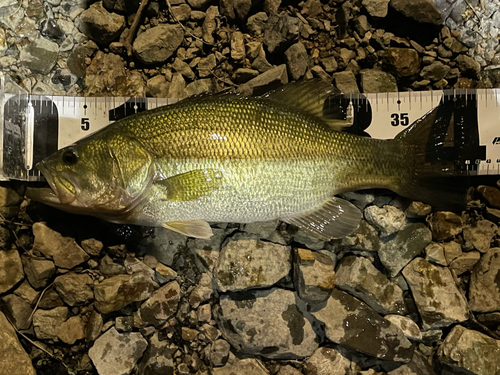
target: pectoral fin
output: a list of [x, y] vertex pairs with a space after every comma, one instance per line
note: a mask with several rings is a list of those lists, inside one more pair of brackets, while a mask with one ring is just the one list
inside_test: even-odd
[[193, 220], [195, 221], [177, 222], [169, 222], [164, 224], [163, 227], [169, 229], [187, 236], [197, 238], [206, 239], [210, 238], [213, 234], [212, 230], [210, 226], [206, 221], [200, 220]]
[[213, 169], [199, 169], [176, 175], [162, 180], [156, 180], [153, 182], [166, 188], [166, 194], [165, 199], [171, 201], [187, 201], [196, 199], [200, 197], [205, 196], [218, 189], [222, 182], [222, 175], [221, 171]]
[[281, 220], [307, 230], [313, 233], [318, 237], [325, 240], [340, 238], [347, 236], [356, 230], [359, 225], [362, 216], [360, 210], [348, 201], [337, 197], [332, 197], [319, 207], [293, 216], [281, 218]]

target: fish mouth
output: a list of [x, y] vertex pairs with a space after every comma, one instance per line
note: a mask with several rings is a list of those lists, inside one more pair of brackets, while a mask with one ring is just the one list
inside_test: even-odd
[[67, 173], [61, 172], [61, 176], [54, 176], [46, 165], [42, 161], [35, 166], [43, 175], [51, 188], [28, 188], [26, 192], [26, 196], [31, 199], [34, 200], [51, 205], [67, 205], [73, 203], [76, 198], [76, 190], [75, 186], [67, 177]]

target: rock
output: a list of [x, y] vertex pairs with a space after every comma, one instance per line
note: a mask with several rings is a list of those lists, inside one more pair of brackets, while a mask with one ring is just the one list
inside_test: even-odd
[[[186, 249], [187, 237], [183, 235], [164, 228], [155, 228], [154, 236], [146, 238], [146, 242], [141, 243], [145, 248], [146, 253], [156, 258], [160, 262], [168, 266], [172, 266], [174, 258], [176, 254]], [[176, 95], [173, 95], [177, 90], [175, 81], [178, 79], [185, 83], [181, 75], [176, 72], [173, 76], [169, 91], [168, 97], [173, 98], [180, 98]], [[181, 90], [184, 91], [184, 85]]]
[[252, 35], [257, 36], [261, 35], [264, 31], [266, 24], [268, 20], [268, 15], [264, 12], [259, 12], [249, 17], [246, 24], [249, 31]]
[[407, 208], [405, 211], [405, 214], [407, 218], [414, 219], [424, 218], [429, 214], [432, 212], [432, 207], [429, 205], [417, 201], [413, 201]]
[[335, 288], [324, 307], [312, 313], [317, 319], [325, 324], [325, 332], [328, 339], [347, 348], [367, 354], [381, 359], [399, 362], [409, 362], [413, 353], [413, 347], [399, 328], [381, 317], [377, 313], [362, 302], [348, 294]]
[[500, 190], [494, 187], [493, 187], [481, 185], [476, 188], [476, 190], [487, 203], [492, 207], [499, 209], [500, 207]]
[[34, 223], [32, 229], [35, 237], [33, 247], [33, 252], [43, 254], [47, 259], [52, 259], [57, 267], [68, 269], [73, 268], [89, 259], [89, 255], [77, 244], [73, 238], [64, 237], [59, 233], [49, 228], [43, 223]]
[[15, 294], [9, 294], [1, 298], [1, 303], [4, 308], [3, 311], [9, 315], [12, 322], [18, 330], [22, 330], [29, 329], [31, 323], [30, 318], [33, 310], [30, 304], [23, 298]]
[[467, 77], [476, 78], [479, 74], [481, 70], [481, 68], [480, 64], [471, 57], [466, 55], [460, 54], [455, 60], [456, 63], [459, 69], [462, 74], [463, 75]]
[[447, 266], [448, 264], [447, 260], [445, 256], [444, 250], [442, 245], [437, 243], [430, 243], [425, 249], [426, 256], [425, 257], [426, 260], [434, 264], [443, 266]]
[[500, 363], [498, 360], [498, 353], [500, 350], [500, 341], [479, 332], [457, 325], [451, 331], [447, 336], [439, 348], [437, 353], [439, 361], [445, 366], [445, 370], [450, 369], [446, 373], [466, 374], [497, 375], [500, 371]]
[[103, 6], [110, 11], [122, 12], [123, 13], [131, 14], [136, 12], [140, 4], [140, 0], [103, 0]]
[[139, 375], [148, 375], [157, 374], [174, 375], [174, 366], [173, 357], [176, 349], [171, 347], [169, 340], [165, 340], [159, 341], [158, 332], [155, 332], [151, 338], [149, 345], [144, 354], [138, 366], [139, 371]]
[[443, 44], [450, 50], [455, 53], [463, 53], [468, 51], [468, 48], [455, 38], [453, 37], [448, 37], [443, 40]]
[[227, 364], [223, 367], [217, 367], [212, 369], [212, 375], [226, 375], [241, 374], [264, 375], [270, 375], [262, 363], [262, 362], [257, 359], [251, 358], [246, 359], [238, 360], [234, 363]]
[[22, 264], [21, 259], [17, 250], [0, 250], [0, 295], [6, 292], [16, 285], [20, 281], [24, 278], [23, 268]]
[[382, 71], [376, 70], [365, 69], [360, 71], [361, 77], [361, 85], [362, 91], [366, 93], [383, 92], [397, 92], [398, 90], [396, 80], [393, 76], [388, 73]]
[[331, 257], [325, 254], [305, 249], [297, 248], [294, 253], [294, 284], [300, 298], [308, 302], [316, 302], [325, 301], [329, 296], [335, 285], [335, 280], [334, 263]]
[[181, 22], [189, 20], [191, 13], [191, 8], [189, 5], [185, 4], [180, 4], [180, 5], [172, 7], [171, 8], [171, 12], [177, 21]]
[[455, 272], [455, 274], [459, 276], [466, 272], [471, 271], [474, 266], [479, 260], [481, 256], [478, 251], [472, 251], [464, 253], [452, 261], [449, 266], [451, 270]]
[[94, 310], [93, 309], [84, 330], [86, 341], [95, 341], [101, 334], [103, 326], [103, 319], [101, 314]]
[[213, 228], [212, 230], [214, 234], [210, 239], [189, 239], [188, 246], [189, 250], [197, 254], [197, 260], [199, 264], [200, 269], [204, 269], [208, 271], [212, 272], [217, 265], [219, 257], [222, 244], [225, 239], [227, 235], [224, 229], [217, 228]]
[[134, 316], [126, 316], [124, 317], [117, 317], [115, 320], [115, 328], [120, 332], [130, 332], [133, 330], [134, 326]]
[[243, 92], [244, 89], [249, 90], [249, 93], [266, 92], [272, 89], [288, 83], [288, 78], [286, 65], [283, 64], [276, 67], [272, 68], [268, 70], [244, 84], [240, 86], [240, 90]]
[[106, 279], [94, 287], [94, 292], [96, 301], [95, 305], [98, 310], [105, 314], [118, 310], [133, 302], [142, 301], [150, 297], [153, 290], [153, 285], [150, 277], [140, 273], [139, 274], [127, 275], [117, 275]]
[[92, 256], [99, 256], [100, 253], [103, 247], [103, 243], [101, 241], [91, 238], [92, 239], [87, 239], [82, 241], [81, 244], [82, 249], [88, 254]]
[[211, 54], [206, 57], [200, 59], [197, 66], [198, 72], [200, 78], [208, 77], [212, 75], [212, 72], [215, 68], [217, 64], [215, 54]]
[[182, 331], [181, 329], [182, 334], [181, 336], [183, 340], [191, 342], [195, 340], [197, 335], [199, 334], [199, 331], [196, 330], [188, 327], [182, 327]]
[[420, 73], [420, 76], [425, 79], [432, 81], [438, 81], [446, 77], [451, 68], [447, 65], [446, 65], [439, 61], [434, 61], [429, 65], [425, 66]]
[[54, 264], [52, 261], [44, 259], [38, 259], [22, 255], [22, 262], [24, 267], [24, 271], [31, 285], [36, 289], [40, 289], [45, 287], [48, 285], [49, 281], [55, 273], [56, 269]]
[[195, 75], [190, 66], [179, 58], [175, 58], [173, 65], [172, 63], [172, 68], [177, 72], [183, 75], [183, 77], [189, 80], [193, 80], [195, 79]]
[[184, 32], [181, 26], [177, 24], [173, 25], [162, 24], [151, 28], [138, 35], [133, 44], [133, 53], [143, 64], [151, 64], [162, 63], [170, 57], [175, 52], [182, 42], [184, 38]]
[[338, 67], [338, 65], [335, 57], [334, 56], [330, 56], [321, 59], [320, 62], [324, 70], [328, 73], [332, 73], [336, 71]]
[[420, 71], [420, 61], [419, 56], [417, 51], [411, 48], [398, 48], [390, 47], [385, 49], [385, 53], [382, 60], [388, 72], [392, 74], [396, 77], [409, 77], [417, 75]]
[[34, 303], [37, 298], [38, 298], [40, 293], [31, 287], [31, 286], [27, 280], [24, 280], [20, 285], [20, 286], [15, 289], [14, 293], [25, 300], [26, 302], [30, 304], [30, 305]]
[[298, 39], [302, 24], [299, 18], [288, 16], [290, 15], [284, 14], [280, 15], [272, 14], [269, 18], [265, 26], [264, 33], [264, 44], [269, 52], [272, 53], [283, 51], [294, 41]]
[[85, 324], [82, 320], [80, 316], [74, 316], [69, 318], [66, 322], [62, 323], [59, 329], [58, 336], [61, 341], [67, 344], [72, 345], [77, 341], [83, 339], [85, 336], [84, 328], [85, 330]]
[[341, 92], [346, 94], [355, 93], [359, 93], [359, 90], [356, 78], [352, 71], [341, 71], [343, 72], [333, 73], [333, 77], [335, 85]]
[[114, 327], [112, 327], [95, 341], [94, 345], [90, 348], [88, 353], [90, 358], [98, 371], [99, 375], [126, 375], [131, 373], [134, 367], [148, 346], [148, 342], [143, 338], [141, 334], [137, 332], [131, 333], [118, 333]]
[[321, 239], [306, 229], [300, 228], [293, 236], [293, 240], [305, 246], [306, 248], [314, 250], [320, 250], [325, 248], [325, 241]]
[[465, 247], [472, 245], [472, 247], [481, 252], [484, 253], [489, 250], [492, 239], [498, 232], [498, 227], [493, 223], [487, 220], [479, 220], [472, 225], [468, 225], [464, 226], [463, 231], [463, 236], [466, 243]]
[[389, 205], [385, 205], [381, 208], [377, 207], [375, 204], [366, 208], [364, 212], [365, 218], [367, 221], [380, 231], [381, 236], [389, 236], [395, 233], [400, 230], [405, 223], [405, 217], [404, 212], [397, 208]]
[[350, 235], [341, 239], [341, 246], [347, 246], [353, 250], [370, 251], [378, 251], [381, 247], [381, 243], [379, 238], [378, 233], [374, 227], [369, 224], [366, 220], [362, 219], [358, 228]]
[[105, 255], [101, 260], [99, 264], [99, 270], [103, 276], [112, 276], [126, 273], [125, 267], [121, 264], [114, 262], [113, 261], [108, 255]]
[[411, 290], [422, 321], [424, 330], [440, 328], [446, 327], [453, 324], [462, 322], [468, 320], [468, 311], [467, 302], [459, 290], [449, 269], [433, 265], [422, 258], [417, 258], [404, 268], [403, 274]]
[[214, 341], [211, 347], [209, 355], [209, 359], [212, 366], [217, 367], [224, 366], [227, 362], [230, 352], [230, 344], [226, 341], [221, 339], [217, 339], [219, 340]]
[[210, 44], [214, 44], [215, 40], [214, 39], [213, 34], [217, 29], [217, 24], [215, 18], [219, 16], [219, 11], [217, 6], [213, 5], [208, 8], [206, 12], [206, 16], [202, 26], [203, 38], [205, 42]]
[[176, 271], [175, 271], [169, 267], [161, 263], [158, 263], [155, 269], [155, 275], [156, 281], [160, 284], [164, 284], [175, 279], [177, 275]]
[[208, 5], [213, 1], [211, 0], [187, 0], [188, 3], [192, 8], [202, 10], [206, 9]]
[[374, 17], [378, 17], [381, 18], [386, 17], [388, 10], [388, 5], [390, 0], [362, 0], [362, 4], [369, 14]]
[[68, 318], [69, 313], [68, 308], [64, 306], [60, 306], [49, 310], [44, 310], [40, 309], [36, 310], [33, 316], [33, 325], [35, 334], [38, 339], [43, 340], [49, 340], [58, 341], [58, 335], [60, 327]]
[[163, 75], [157, 75], [152, 78], [148, 80], [146, 84], [147, 88], [147, 92], [148, 96], [163, 98], [167, 97], [169, 89], [169, 84]]
[[419, 341], [422, 340], [422, 334], [417, 324], [410, 318], [406, 316], [398, 315], [394, 315], [386, 315], [384, 318], [389, 321], [395, 325], [404, 333], [407, 338], [411, 340], [415, 340]]
[[231, 240], [222, 248], [215, 271], [215, 277], [218, 289], [223, 292], [230, 291], [237, 291], [252, 288], [260, 288], [272, 286], [290, 273], [291, 265], [291, 252], [289, 247], [273, 243], [250, 239], [242, 239], [240, 240]]
[[498, 225], [500, 224], [500, 210], [487, 207], [486, 206], [486, 210], [483, 214], [484, 218], [493, 222]]
[[141, 320], [147, 324], [158, 325], [165, 321], [176, 312], [180, 297], [180, 288], [177, 281], [172, 281], [153, 292], [150, 298], [145, 301], [141, 306], [140, 311]]
[[305, 303], [300, 300], [296, 294], [288, 290], [273, 288], [273, 289], [252, 291], [244, 295], [238, 294], [234, 300], [230, 295], [221, 295], [220, 300], [219, 326], [225, 339], [242, 354], [259, 355], [267, 358], [284, 359], [302, 358], [311, 355], [318, 346], [315, 333], [310, 322], [311, 316], [307, 313]]
[[285, 61], [290, 75], [293, 80], [297, 80], [301, 78], [305, 73], [307, 69], [308, 65], [308, 56], [307, 51], [303, 44], [298, 42], [288, 48], [285, 52]]
[[307, 0], [304, 4], [301, 11], [301, 14], [308, 17], [315, 17], [322, 12], [322, 4], [320, 0]]
[[187, 97], [204, 94], [212, 91], [212, 80], [210, 79], [201, 79], [193, 82], [187, 85], [185, 89], [185, 93]]
[[111, 42], [117, 39], [125, 28], [125, 17], [117, 14], [108, 12], [103, 6], [102, 2], [98, 2], [91, 5], [81, 13], [79, 26], [80, 31], [96, 42], [106, 47]]
[[459, 243], [454, 241], [450, 241], [452, 242], [447, 242], [439, 244], [443, 247], [445, 256], [447, 263], [448, 264], [452, 263], [451, 262], [462, 254], [462, 249]]
[[281, 365], [279, 370], [276, 375], [302, 375], [303, 373], [301, 371], [290, 365]]
[[348, 256], [341, 260], [336, 272], [336, 287], [353, 295], [367, 304], [377, 312], [384, 315], [393, 313], [404, 314], [406, 310], [403, 296], [403, 292], [397, 284], [389, 280], [385, 275], [375, 268], [370, 260], [364, 257]]
[[239, 62], [243, 61], [246, 57], [245, 52], [245, 47], [243, 34], [240, 32], [233, 32], [231, 35], [231, 58], [236, 61]]
[[200, 304], [205, 302], [209, 300], [211, 296], [214, 291], [212, 287], [212, 275], [204, 272], [201, 276], [200, 280], [193, 290], [191, 292], [189, 296], [189, 300], [190, 304], [193, 308], [197, 308]]
[[90, 58], [93, 54], [98, 48], [98, 47], [94, 42], [90, 41], [84, 45], [80, 45], [76, 46], [70, 54], [67, 60], [68, 69], [79, 78], [85, 78], [87, 66], [85, 62], [86, 58]]
[[36, 371], [33, 367], [31, 360], [19, 341], [15, 331], [8, 321], [4, 314], [0, 311], [0, 367], [3, 373], [11, 375], [36, 375]]
[[42, 295], [40, 299], [39, 305], [38, 307], [42, 309], [52, 309], [56, 307], [59, 307], [64, 306], [64, 303], [54, 288], [51, 287]]
[[[387, 375], [437, 375], [433, 367], [433, 364], [430, 364], [428, 357], [430, 354], [425, 353], [425, 355], [419, 351], [415, 350], [414, 354], [410, 362], [402, 365], [391, 371], [387, 371]], [[389, 368], [393, 368], [393, 366], [389, 366]], [[377, 373], [372, 375], [378, 375]]]
[[244, 225], [243, 230], [247, 233], [256, 235], [263, 239], [269, 238], [275, 231], [279, 224], [279, 220], [271, 220], [273, 221], [258, 222], [248, 223]]
[[324, 346], [316, 350], [311, 357], [307, 359], [304, 364], [304, 373], [307, 375], [343, 375], [351, 373], [351, 371], [356, 371], [355, 367], [358, 367], [344, 356], [338, 348]]
[[265, 52], [262, 46], [258, 49], [258, 54], [257, 56], [252, 63], [252, 68], [262, 73], [266, 72], [269, 70], [273, 69], [273, 66], [267, 61]]
[[92, 291], [93, 282], [92, 278], [87, 274], [78, 274], [72, 272], [59, 276], [55, 279], [54, 284], [56, 290], [66, 304], [70, 306], [79, 306], [88, 304], [93, 300], [94, 296], [93, 289]]
[[500, 248], [492, 248], [485, 254], [481, 258], [474, 268], [471, 274], [469, 292], [469, 304], [472, 311], [479, 312], [491, 312], [500, 310]]
[[429, 225], [432, 232], [432, 239], [435, 241], [443, 241], [450, 240], [462, 232], [462, 228], [463, 224], [461, 217], [454, 213], [442, 211], [437, 211], [439, 212], [434, 213], [428, 217], [427, 221]]
[[55, 65], [58, 58], [59, 50], [58, 44], [45, 38], [39, 37], [34, 40], [23, 48], [21, 50], [19, 57], [20, 63], [34, 72], [42, 74], [48, 74]]
[[391, 0], [390, 3], [393, 8], [405, 16], [413, 19], [418, 22], [425, 23], [429, 23], [437, 25], [442, 25], [442, 17], [441, 13], [434, 0], [415, 0], [409, 3], [408, 1], [404, 0]]

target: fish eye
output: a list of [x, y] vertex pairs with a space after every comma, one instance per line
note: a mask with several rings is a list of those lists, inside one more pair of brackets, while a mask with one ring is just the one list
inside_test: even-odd
[[62, 159], [65, 164], [69, 165], [73, 165], [77, 162], [78, 158], [78, 156], [75, 150], [69, 149], [62, 154]]

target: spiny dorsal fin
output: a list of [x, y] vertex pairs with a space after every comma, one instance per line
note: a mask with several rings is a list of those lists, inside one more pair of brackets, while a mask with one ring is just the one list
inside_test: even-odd
[[276, 101], [284, 102], [293, 107], [298, 107], [312, 115], [316, 116], [331, 127], [337, 130], [341, 130], [352, 125], [352, 119], [346, 119], [344, 114], [336, 107], [325, 104], [326, 99], [332, 95], [339, 95], [340, 91], [332, 85], [320, 79], [312, 79], [307, 81], [291, 82], [277, 89], [271, 91], [261, 96], [263, 98], [267, 98]]

